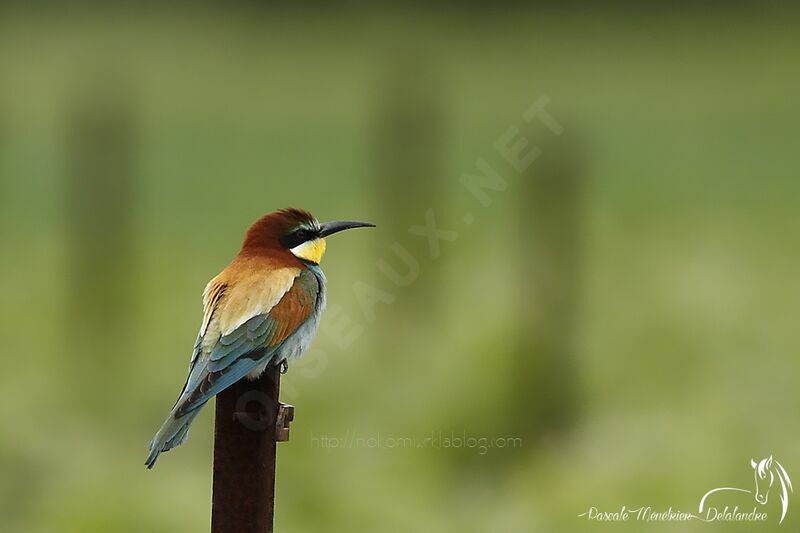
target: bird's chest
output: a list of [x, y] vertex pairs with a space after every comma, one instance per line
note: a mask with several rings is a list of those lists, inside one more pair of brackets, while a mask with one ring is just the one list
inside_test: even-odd
[[302, 355], [310, 346], [316, 334], [322, 313], [326, 305], [326, 294], [324, 281], [324, 277], [320, 282], [320, 286], [314, 310], [307, 320], [286, 340], [281, 348], [278, 359], [290, 361]]
[[263, 372], [267, 364], [279, 364], [284, 361], [290, 362], [299, 357], [309, 348], [316, 334], [321, 316], [326, 306], [326, 295], [325, 278], [318, 266], [310, 270], [314, 275], [318, 284], [318, 289], [314, 309], [310, 316], [284, 341], [270, 360], [266, 360], [249, 374], [248, 378], [255, 379]]

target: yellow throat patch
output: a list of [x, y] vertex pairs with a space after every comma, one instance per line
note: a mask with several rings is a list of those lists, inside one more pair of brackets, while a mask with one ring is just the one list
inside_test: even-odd
[[321, 260], [326, 250], [326, 241], [322, 238], [318, 238], [313, 240], [307, 241], [295, 247], [290, 249], [293, 255], [303, 260], [318, 264]]

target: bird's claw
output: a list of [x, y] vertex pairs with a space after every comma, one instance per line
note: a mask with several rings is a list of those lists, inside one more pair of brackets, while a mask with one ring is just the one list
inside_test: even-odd
[[282, 375], [287, 373], [289, 368], [287, 360], [284, 359], [279, 365], [280, 367], [280, 374], [282, 374]]

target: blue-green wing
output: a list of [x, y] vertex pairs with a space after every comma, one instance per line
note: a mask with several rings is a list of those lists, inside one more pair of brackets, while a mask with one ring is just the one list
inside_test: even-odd
[[318, 280], [312, 272], [304, 271], [296, 278], [292, 287], [268, 313], [252, 317], [232, 332], [220, 338], [206, 358], [202, 355], [195, 357], [186, 386], [179, 401], [176, 416], [181, 416], [203, 405], [212, 397], [246, 376], [257, 367], [271, 360], [289, 336], [313, 314], [320, 289]]

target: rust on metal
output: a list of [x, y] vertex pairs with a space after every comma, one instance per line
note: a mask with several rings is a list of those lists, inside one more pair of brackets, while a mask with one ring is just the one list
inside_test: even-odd
[[278, 403], [280, 372], [279, 367], [271, 367], [256, 381], [242, 380], [218, 395], [216, 403], [211, 533], [273, 533], [276, 450], [276, 441], [288, 439], [288, 423], [293, 417], [293, 408]]

